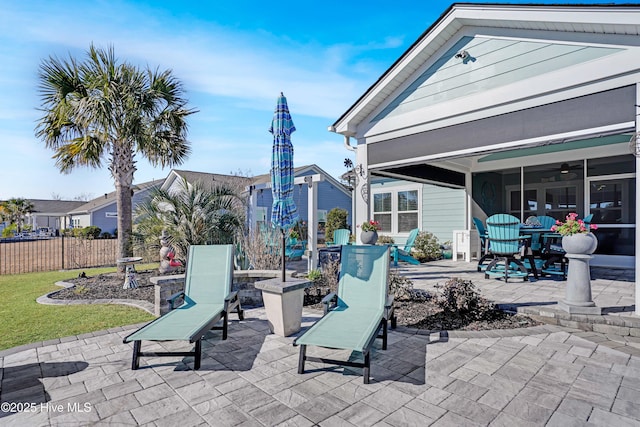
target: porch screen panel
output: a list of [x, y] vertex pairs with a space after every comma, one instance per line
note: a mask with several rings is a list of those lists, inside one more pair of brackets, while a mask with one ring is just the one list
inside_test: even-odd
[[416, 157], [436, 155], [444, 155], [453, 151], [481, 148], [490, 145], [527, 139], [635, 121], [636, 88], [632, 85], [522, 110], [407, 136], [369, 144], [368, 148], [369, 166], [394, 161], [410, 161]]
[[633, 256], [635, 252], [635, 231], [637, 226], [635, 222], [636, 212], [636, 179], [628, 176], [615, 176], [619, 174], [637, 173], [635, 166], [635, 157], [630, 154], [608, 158], [588, 159], [587, 164], [587, 174], [591, 179], [589, 183], [589, 213], [593, 214], [592, 223], [597, 224], [599, 228], [594, 231], [599, 241], [596, 254]]

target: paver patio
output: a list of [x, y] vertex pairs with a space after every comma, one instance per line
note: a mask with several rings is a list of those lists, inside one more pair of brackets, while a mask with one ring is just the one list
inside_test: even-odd
[[[231, 315], [229, 339], [221, 342], [219, 331], [210, 332], [210, 338], [204, 341], [202, 367], [197, 371], [191, 370], [192, 358], [143, 358], [139, 371], [130, 370], [132, 346], [121, 341], [135, 326], [40, 343], [0, 352], [2, 375], [0, 425], [214, 425], [270, 426], [275, 425], [435, 426], [518, 425], [578, 426], [583, 425], [640, 426], [640, 345], [630, 305], [635, 284], [623, 276], [593, 279], [595, 301], [617, 301], [598, 324], [605, 329], [618, 322], [622, 336], [607, 330], [598, 333], [553, 324], [517, 330], [435, 333], [402, 328], [390, 332], [388, 350], [382, 351], [377, 343], [372, 357], [371, 384], [364, 385], [359, 371], [310, 363], [305, 374], [297, 374], [298, 349], [291, 345], [294, 337], [282, 338], [269, 333], [264, 308], [247, 309], [244, 322]], [[488, 281], [470, 263], [443, 261], [415, 267], [401, 266], [419, 287], [428, 289], [454, 275], [469, 275], [490, 299], [499, 294], [499, 301], [534, 310], [554, 312], [553, 299], [562, 296], [562, 282], [549, 280], [527, 283]], [[304, 309], [303, 327], [309, 326], [321, 313]], [[165, 349], [190, 348], [187, 343], [166, 342], [155, 344]], [[325, 355], [333, 351], [310, 347], [308, 353]]]

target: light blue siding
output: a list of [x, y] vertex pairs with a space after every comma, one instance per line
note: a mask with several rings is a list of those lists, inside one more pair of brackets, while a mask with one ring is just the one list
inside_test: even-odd
[[433, 233], [438, 239], [442, 243], [453, 240], [453, 230], [465, 229], [465, 191], [462, 189], [455, 189], [426, 184], [423, 186], [422, 199], [422, 226], [421, 230]]
[[[465, 191], [461, 189], [455, 189], [427, 184], [417, 184], [413, 182], [388, 178], [378, 179], [371, 184], [372, 192], [387, 189], [391, 190], [395, 188], [417, 185], [421, 187], [421, 219], [419, 225], [420, 230], [433, 233], [442, 244], [453, 239], [453, 230], [465, 229]], [[382, 233], [393, 237], [395, 243], [402, 245], [406, 242], [406, 233], [400, 235], [396, 234]]]
[[[372, 121], [378, 121], [385, 117], [389, 117], [412, 111], [476, 93], [499, 87], [616, 53], [623, 49], [556, 43], [498, 39], [480, 36], [474, 37], [463, 37], [422, 74], [381, 112]], [[464, 50], [470, 55], [465, 61], [455, 57], [457, 53]]]

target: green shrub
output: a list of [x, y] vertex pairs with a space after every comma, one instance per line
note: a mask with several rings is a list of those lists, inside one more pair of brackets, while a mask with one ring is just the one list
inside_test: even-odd
[[377, 242], [377, 244], [383, 245], [386, 244], [393, 244], [395, 243], [394, 239], [390, 236], [384, 235], [379, 235]]
[[333, 241], [333, 231], [339, 229], [348, 229], [347, 219], [348, 215], [348, 211], [340, 208], [332, 208], [327, 214], [327, 219], [325, 227], [325, 241]]
[[15, 232], [17, 231], [17, 225], [14, 223], [13, 223], [3, 229], [2, 233], [2, 237], [7, 237], [5, 238], [13, 237]]
[[422, 262], [427, 261], [441, 259], [441, 248], [437, 238], [432, 233], [425, 231], [421, 231], [416, 237], [412, 252], [417, 259]]
[[435, 285], [441, 291], [435, 300], [438, 306], [448, 313], [456, 313], [470, 317], [474, 319], [484, 319], [490, 317], [490, 313], [495, 311], [494, 304], [482, 297], [471, 281], [458, 278], [449, 279], [444, 285]]
[[422, 302], [427, 301], [430, 297], [429, 293], [420, 289], [414, 289], [412, 281], [407, 277], [399, 275], [395, 271], [391, 271], [389, 275], [389, 292], [393, 295], [395, 300], [402, 301], [413, 301]]
[[307, 278], [315, 283], [315, 282], [319, 282], [322, 278], [322, 272], [318, 269], [311, 269], [307, 275]]
[[112, 235], [108, 232], [103, 232], [100, 234], [100, 238], [104, 239], [108, 239], [112, 238]]
[[73, 231], [77, 230], [77, 237], [79, 237], [89, 239], [98, 239], [101, 233], [101, 229], [99, 227], [95, 226], [87, 226], [87, 227], [76, 229]]

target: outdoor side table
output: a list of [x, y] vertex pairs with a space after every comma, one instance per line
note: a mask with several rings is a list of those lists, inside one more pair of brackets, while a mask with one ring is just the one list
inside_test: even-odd
[[282, 282], [281, 278], [277, 278], [255, 282], [254, 287], [262, 291], [263, 301], [269, 325], [271, 332], [277, 335], [285, 337], [293, 334], [297, 332], [301, 329], [301, 324], [304, 293], [305, 288], [312, 286], [313, 282], [307, 279], [293, 278], [287, 277], [286, 282]]
[[135, 264], [142, 261], [142, 257], [127, 257], [125, 258], [117, 259], [117, 263], [125, 266], [125, 280], [123, 285], [123, 289], [137, 288], [138, 284], [136, 276]]

